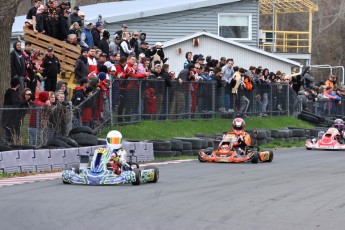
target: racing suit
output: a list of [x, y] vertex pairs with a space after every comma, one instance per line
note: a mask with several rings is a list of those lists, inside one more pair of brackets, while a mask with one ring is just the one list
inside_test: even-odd
[[122, 172], [121, 167], [125, 165], [126, 164], [127, 154], [125, 150], [121, 149], [115, 150], [116, 149], [112, 150], [112, 155], [111, 153], [110, 161], [109, 161], [113, 169], [113, 172], [118, 175], [120, 175]]

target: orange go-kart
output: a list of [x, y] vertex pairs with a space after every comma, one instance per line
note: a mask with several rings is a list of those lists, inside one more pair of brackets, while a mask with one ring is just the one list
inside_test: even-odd
[[217, 150], [212, 151], [208, 150], [201, 150], [198, 155], [198, 160], [201, 162], [216, 162], [237, 163], [241, 163], [250, 162], [254, 164], [260, 161], [265, 162], [271, 162], [273, 159], [273, 152], [270, 150], [260, 151], [259, 147], [255, 146], [247, 146], [244, 148], [238, 147], [238, 136], [236, 133], [228, 132], [223, 138], [219, 145]]

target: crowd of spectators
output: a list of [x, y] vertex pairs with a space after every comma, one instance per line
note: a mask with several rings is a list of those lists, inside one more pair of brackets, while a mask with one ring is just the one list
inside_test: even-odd
[[[308, 66], [300, 75], [296, 69], [288, 74], [258, 66], [241, 67], [237, 65], [234, 59], [222, 57], [219, 59], [190, 52], [185, 53], [186, 60], [176, 74], [169, 69], [168, 59], [165, 55], [162, 43], [158, 42], [150, 48], [146, 40], [146, 33], [129, 32], [126, 23], [112, 37], [108, 31], [103, 29], [102, 22], [93, 24], [84, 20], [85, 16], [76, 5], [71, 13], [69, 2], [48, 1], [44, 7], [40, 1], [36, 0], [34, 5], [29, 11], [27, 17], [27, 25], [37, 33], [42, 33], [82, 48], [74, 69], [77, 86], [72, 92], [67, 91], [67, 82], [56, 82], [61, 70], [60, 61], [55, 55], [52, 47], [47, 47], [47, 53], [41, 61], [37, 58], [41, 53], [33, 48], [31, 42], [25, 42], [25, 49], [21, 50], [21, 42], [16, 42], [11, 53], [11, 85], [5, 95], [4, 107], [25, 108], [42, 107], [49, 108], [50, 113], [40, 113], [40, 125], [37, 124], [37, 112], [31, 109], [29, 125], [30, 144], [38, 144], [44, 142], [36, 135], [43, 127], [48, 130], [48, 138], [66, 134], [66, 126], [71, 120], [74, 126], [86, 125], [94, 128], [95, 121], [106, 119], [112, 112], [117, 111], [118, 122], [127, 122], [139, 119], [138, 116], [131, 118], [132, 114], [144, 114], [144, 119], [166, 119], [168, 114], [172, 114], [174, 119], [187, 114], [218, 112], [245, 117], [250, 115], [265, 116], [272, 112], [283, 112], [288, 108], [285, 91], [296, 92], [305, 110], [311, 110], [310, 103], [328, 101], [324, 106], [330, 107], [334, 112], [338, 112], [339, 103], [345, 95], [345, 90], [337, 85], [336, 77], [332, 76], [325, 82], [316, 82]], [[23, 121], [25, 113], [16, 111], [5, 111], [3, 115], [1, 124], [4, 128], [7, 142], [19, 137], [20, 127], [12, 118], [17, 116], [17, 120]], [[215, 105], [212, 105], [212, 92], [215, 93]], [[71, 117], [68, 112], [73, 108], [77, 108]], [[325, 110], [320, 107], [317, 111], [321, 113]], [[97, 92], [100, 97], [92, 97]], [[112, 101], [110, 106], [110, 96]]]

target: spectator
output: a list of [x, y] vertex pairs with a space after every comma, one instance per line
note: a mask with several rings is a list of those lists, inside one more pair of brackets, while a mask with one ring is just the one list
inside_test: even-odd
[[337, 88], [336, 87], [336, 77], [334, 75], [330, 75], [326, 81], [325, 82], [325, 87], [328, 88], [326, 87], [331, 87], [333, 89]]
[[162, 47], [162, 43], [161, 42], [157, 42], [154, 47], [150, 50], [149, 55], [151, 59], [151, 66], [156, 66], [154, 65], [159, 64], [161, 67], [168, 59], [169, 58], [165, 58], [164, 52]]
[[148, 43], [146, 41], [142, 41], [140, 45], [140, 47], [138, 51], [139, 54], [138, 55], [144, 54], [144, 56], [145, 58], [148, 51]]
[[77, 46], [77, 36], [74, 34], [70, 34], [67, 36], [66, 43], [74, 46]]
[[226, 112], [225, 108], [223, 106], [222, 101], [222, 89], [223, 85], [222, 81], [223, 73], [221, 68], [219, 67], [214, 67], [213, 73], [212, 77], [213, 79], [216, 83], [216, 93], [215, 108], [220, 111], [222, 112]]
[[69, 31], [68, 33], [71, 34], [75, 34], [77, 38], [77, 41], [80, 42], [81, 31], [80, 27], [81, 28], [78, 23], [79, 22], [75, 22], [70, 26]]
[[96, 54], [96, 50], [94, 48], [90, 48], [92, 49], [89, 49], [88, 54], [88, 58], [87, 56], [89, 71], [92, 76], [93, 75], [97, 74], [97, 65]]
[[115, 32], [115, 37], [118, 36], [122, 39], [124, 38], [123, 33], [126, 32], [127, 32], [127, 25], [126, 24], [122, 24], [121, 30]]
[[219, 67], [223, 68], [222, 67], [226, 65], [226, 60], [228, 60], [224, 57], [222, 57], [220, 58]]
[[162, 117], [161, 115], [160, 119], [166, 119], [168, 114], [169, 110], [170, 103], [172, 103], [172, 97], [173, 95], [171, 91], [172, 84], [171, 81], [171, 77], [169, 71], [169, 65], [167, 64], [163, 64], [161, 72], [162, 81], [159, 87], [161, 89], [163, 96], [162, 107], [161, 111]]
[[188, 69], [189, 66], [192, 62], [192, 52], [188, 52], [185, 54], [186, 60], [184, 63], [184, 69]]
[[[67, 103], [68, 101], [68, 96], [69, 94], [67, 88], [67, 84], [68, 86], [67, 82], [62, 81], [58, 81], [57, 84], [57, 90], [56, 92], [64, 95], [64, 102]], [[56, 98], [59, 100], [61, 99]]]
[[[72, 101], [72, 105], [77, 106], [81, 104], [86, 98], [87, 97], [86, 90], [89, 85], [89, 82], [87, 78], [81, 78], [78, 83], [79, 83], [79, 87], [78, 85], [74, 90], [73, 95], [71, 101]], [[76, 127], [81, 126], [81, 122], [80, 120], [82, 112], [83, 111], [77, 110], [76, 109], [76, 114], [74, 115], [73, 126]]]
[[[128, 79], [129, 75], [127, 74], [125, 68], [127, 63], [127, 58], [123, 56], [122, 56], [119, 61], [119, 63], [120, 64], [116, 65], [116, 71], [118, 79], [120, 80], [119, 85], [119, 97], [118, 116], [118, 122], [122, 122], [123, 121], [122, 117], [123, 113], [125, 110], [126, 103], [128, 100], [128, 98], [127, 87], [129, 83]], [[113, 95], [113, 98], [117, 96], [115, 95]]]
[[80, 11], [79, 12], [78, 14], [81, 19], [82, 26], [81, 24], [80, 28], [84, 28], [85, 20], [85, 13]]
[[43, 73], [43, 77], [45, 81], [45, 90], [47, 91], [51, 91], [55, 92], [56, 91], [57, 77], [60, 72], [60, 63], [59, 59], [55, 56], [53, 52], [53, 48], [49, 47], [47, 49], [48, 54], [43, 58], [42, 63]]
[[106, 30], [103, 31], [103, 36], [101, 40], [99, 41], [98, 48], [102, 50], [102, 52], [108, 55], [110, 54], [109, 51], [110, 53], [109, 45], [108, 41], [110, 37], [110, 33]]
[[101, 37], [101, 32], [103, 28], [103, 24], [101, 22], [97, 22], [91, 32], [92, 34], [94, 45], [95, 46], [99, 48], [99, 44]]
[[24, 83], [25, 87], [27, 87], [31, 90], [32, 94], [32, 100], [34, 100], [36, 91], [37, 83], [39, 79], [37, 76], [36, 59], [39, 54], [39, 50], [35, 50], [32, 53], [32, 49], [31, 42], [25, 42], [25, 48], [22, 53], [23, 56], [25, 60], [26, 73]]
[[109, 51], [112, 53], [120, 53], [121, 49], [120, 47], [121, 47], [120, 45], [121, 41], [121, 37], [119, 36], [115, 36], [114, 41], [110, 42], [109, 47]]
[[73, 8], [73, 12], [74, 13], [70, 14], [70, 21], [72, 25], [75, 23], [77, 23], [79, 26], [79, 28], [82, 27], [82, 20], [79, 14], [78, 14], [80, 9], [78, 8], [80, 7], [76, 6]]
[[146, 42], [146, 33], [142, 32], [141, 34], [140, 32], [138, 43], [138, 44], [140, 47], [142, 43], [145, 42], [147, 43], [145, 44], [149, 44]]
[[231, 111], [230, 108], [230, 97], [232, 86], [231, 88], [230, 83], [232, 79], [234, 74], [234, 70], [233, 67], [234, 63], [233, 59], [227, 59], [226, 61], [226, 65], [223, 66], [222, 69], [223, 74], [222, 81], [225, 82], [225, 86], [224, 91], [225, 89], [224, 96], [224, 103], [225, 109], [226, 111], [233, 112], [233, 110]]
[[77, 60], [74, 70], [76, 80], [78, 81], [83, 78], [88, 76], [90, 73], [88, 61], [88, 50], [87, 48], [82, 48], [81, 53], [81, 54]]
[[13, 78], [15, 77], [19, 79], [20, 83], [20, 87], [19, 89], [20, 91], [24, 89], [24, 81], [26, 74], [26, 68], [25, 59], [23, 56], [21, 48], [21, 43], [22, 42], [18, 41], [13, 44], [13, 52], [12, 50], [10, 54], [11, 74], [11, 78]]
[[108, 60], [111, 64], [115, 65], [118, 64], [120, 57], [120, 53], [110, 53], [109, 60]]
[[130, 33], [126, 32], [123, 33], [123, 38], [120, 45], [120, 55], [123, 56], [128, 57], [129, 55], [132, 51], [129, 41], [130, 41], [131, 37]]
[[139, 35], [137, 31], [134, 31], [132, 34], [132, 39], [130, 41], [130, 46], [132, 49], [132, 51], [134, 51], [137, 58], [139, 57], [139, 45], [138, 41]]
[[41, 0], [36, 0], [34, 1], [34, 5], [28, 12], [26, 18], [26, 22], [27, 26], [31, 29], [36, 33], [38, 32], [36, 28], [36, 18], [37, 10], [41, 4]]
[[44, 9], [45, 9], [43, 5], [40, 5], [37, 10], [36, 17], [36, 29], [38, 33], [45, 33], [44, 26]]
[[303, 78], [304, 78], [304, 82], [305, 88], [306, 89], [310, 90], [311, 89], [311, 85], [314, 81], [315, 79], [311, 74], [310, 72], [311, 68], [310, 66], [307, 66], [304, 70], [302, 74]]
[[231, 84], [232, 89], [231, 91], [233, 100], [233, 108], [236, 113], [237, 109], [237, 107], [238, 91], [242, 81], [241, 82], [242, 77], [244, 77], [245, 70], [242, 68], [237, 67], [239, 66], [235, 66], [234, 68], [233, 66], [234, 72], [234, 73]]
[[63, 11], [62, 14], [59, 15], [59, 26], [58, 35], [59, 36], [55, 37], [62, 41], [66, 40], [67, 37], [69, 33], [68, 34], [70, 26], [68, 23], [69, 17], [69, 12], [67, 11]]
[[[20, 139], [19, 140], [20, 135], [21, 117], [22, 111], [18, 110], [5, 110], [4, 112], [3, 110], [1, 124], [4, 130], [5, 142], [5, 144], [14, 143], [18, 142]], [[4, 101], [3, 103], [4, 107], [9, 109], [12, 108], [18, 108], [22, 107], [22, 102], [20, 99], [20, 95], [18, 91], [20, 85], [20, 81], [17, 77], [13, 77], [15, 78], [12, 78], [10, 84], [10, 88], [6, 90], [4, 97]]]
[[82, 47], [89, 48], [89, 49], [94, 47], [94, 43], [92, 33], [91, 34], [92, 23], [90, 22], [86, 22], [85, 25], [84, 29], [82, 31], [80, 39], [80, 44]]

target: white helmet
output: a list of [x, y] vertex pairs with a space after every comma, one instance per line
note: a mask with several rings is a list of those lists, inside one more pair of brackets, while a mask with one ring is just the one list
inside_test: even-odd
[[108, 149], [109, 147], [112, 150], [117, 150], [121, 148], [122, 148], [122, 135], [119, 131], [113, 130], [108, 133], [106, 139]]

